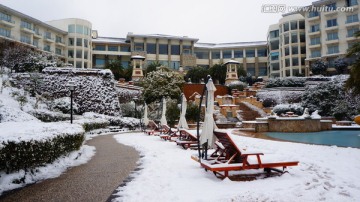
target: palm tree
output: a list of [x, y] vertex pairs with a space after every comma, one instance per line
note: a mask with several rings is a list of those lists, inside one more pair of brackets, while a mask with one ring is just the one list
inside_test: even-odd
[[110, 69], [112, 72], [114, 76], [115, 81], [116, 80], [119, 80], [119, 78], [124, 77], [124, 67], [122, 65], [120, 60], [118, 59], [114, 59], [116, 60], [111, 60], [110, 62], [105, 65], [105, 69]]

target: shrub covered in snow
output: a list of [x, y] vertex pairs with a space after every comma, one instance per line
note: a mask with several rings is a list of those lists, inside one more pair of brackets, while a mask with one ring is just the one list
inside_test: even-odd
[[276, 90], [270, 89], [272, 90], [268, 89], [265, 88], [257, 92], [257, 96], [260, 100], [264, 100], [269, 99], [274, 100], [274, 105], [277, 104], [297, 103], [301, 102], [302, 95], [304, 91], [298, 90], [294, 90], [288, 89], [290, 90], [280, 89]]
[[52, 162], [61, 156], [75, 150], [78, 150], [84, 141], [84, 131], [79, 125], [75, 124], [58, 123], [54, 124], [50, 123], [43, 124], [39, 124], [32, 122], [24, 122], [20, 123], [0, 123], [0, 171], [4, 171], [7, 173], [13, 172], [22, 169], [28, 171], [36, 167]]
[[302, 105], [308, 108], [311, 112], [319, 109], [319, 114], [322, 116], [334, 116], [338, 119], [351, 119], [351, 117], [359, 113], [360, 107], [360, 97], [352, 94], [351, 92], [346, 92], [344, 88], [344, 84], [345, 80], [341, 77], [335, 77], [332, 81], [320, 84], [314, 87], [307, 87], [303, 95], [302, 100]]
[[134, 90], [126, 88], [118, 87], [117, 86], [116, 90], [119, 96], [119, 100], [121, 104], [130, 102], [135, 96], [140, 97], [142, 92], [138, 90]]
[[265, 98], [267, 99], [263, 100], [262, 105], [263, 103], [263, 107], [268, 108], [269, 107], [273, 107], [275, 105], [276, 101], [274, 99], [270, 98]]
[[[52, 99], [56, 99], [64, 97], [70, 97], [70, 92], [67, 85], [69, 81], [74, 81], [76, 85], [76, 88], [74, 92], [74, 102], [78, 104], [78, 113], [90, 112], [94, 112], [116, 116], [120, 115], [119, 102], [116, 90], [115, 91], [113, 76], [110, 70], [80, 70], [72, 68], [45, 68], [42, 75], [38, 79], [42, 81], [39, 84], [39, 88], [37, 88], [37, 93], [40, 94], [47, 93]], [[19, 87], [23, 86], [27, 77], [17, 77], [14, 75], [12, 77], [16, 86]]]
[[294, 114], [300, 115], [304, 114], [303, 113], [304, 108], [301, 105], [297, 104], [278, 104], [280, 105], [276, 105], [273, 109], [273, 112], [277, 114], [278, 115], [285, 114], [287, 112], [294, 112]]
[[[54, 100], [50, 106], [49, 105], [50, 109], [51, 109], [55, 111], [59, 111], [66, 114], [70, 114], [71, 112], [70, 107], [71, 109], [71, 101], [70, 97], [62, 97], [64, 98], [59, 98]], [[77, 114], [78, 112], [78, 106], [76, 102], [73, 102], [73, 113]]]
[[103, 119], [108, 121], [110, 126], [118, 126], [121, 128], [134, 128], [140, 125], [140, 120], [135, 118], [125, 117], [117, 117], [104, 115], [100, 114], [93, 113], [89, 112], [91, 113], [85, 113], [82, 115], [86, 118], [91, 119]]
[[29, 112], [31, 114], [38, 119], [44, 122], [56, 122], [70, 120], [70, 115], [68, 114], [64, 114], [60, 112], [55, 112], [43, 109], [39, 109], [37, 110], [33, 110]]
[[247, 87], [247, 84], [243, 82], [239, 81], [235, 81], [230, 83], [229, 82], [228, 87], [230, 91], [234, 89], [236, 89], [240, 91], [245, 90], [243, 89]]
[[300, 77], [287, 77], [285, 78], [281, 78], [269, 79], [266, 84], [265, 87], [265, 88], [282, 87], [303, 87], [305, 86], [306, 78]]
[[0, 114], [1, 118], [0, 122], [15, 122], [32, 121], [38, 121], [38, 119], [31, 115], [23, 111], [18, 108], [15, 108], [7, 106], [2, 106], [4, 107], [0, 107]]
[[328, 67], [328, 64], [320, 59], [315, 61], [311, 64], [310, 69], [314, 75], [324, 74], [326, 71]]
[[135, 104], [132, 102], [127, 102], [129, 103], [120, 104], [121, 111], [123, 116], [129, 117], [134, 116], [135, 112]]
[[86, 119], [74, 120], [73, 119], [73, 123], [79, 124], [83, 126], [84, 130], [87, 132], [91, 130], [99, 129], [108, 127], [110, 123], [108, 120], [101, 118], [88, 119], [84, 118]]

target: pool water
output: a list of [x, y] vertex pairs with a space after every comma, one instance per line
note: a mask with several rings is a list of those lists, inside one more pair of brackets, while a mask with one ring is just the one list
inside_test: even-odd
[[274, 132], [270, 132], [266, 133], [267, 136], [278, 139], [289, 141], [305, 143], [324, 145], [334, 145], [342, 147], [349, 147], [360, 148], [360, 130], [344, 131], [333, 130], [331, 131], [326, 131], [306, 133], [290, 133]]

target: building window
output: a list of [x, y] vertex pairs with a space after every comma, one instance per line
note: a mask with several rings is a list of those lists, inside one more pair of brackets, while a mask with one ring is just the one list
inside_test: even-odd
[[289, 47], [286, 47], [285, 50], [285, 56], [288, 56], [290, 53], [289, 54], [290, 50], [289, 52]]
[[234, 53], [234, 58], [243, 58], [243, 50], [235, 50]]
[[62, 43], [62, 37], [58, 36], [56, 36], [56, 43]]
[[118, 50], [118, 46], [108, 46], [108, 51], [113, 51], [117, 52]]
[[60, 48], [56, 48], [55, 51], [56, 54], [58, 55], [62, 55], [62, 50]]
[[51, 32], [45, 32], [45, 38], [47, 39], [51, 39], [52, 40]]
[[267, 76], [267, 63], [259, 63], [259, 75], [257, 76]]
[[320, 44], [321, 40], [320, 41], [320, 37], [314, 37], [316, 38], [311, 38], [310, 42], [311, 40], [310, 45], [316, 45]]
[[346, 23], [350, 23], [359, 22], [358, 14], [354, 14], [354, 15], [347, 16], [347, 18]]
[[134, 51], [144, 51], [144, 43], [134, 43]]
[[212, 51], [212, 59], [220, 59], [220, 51]]
[[292, 33], [291, 36], [291, 43], [297, 43], [298, 41], [297, 33]]
[[88, 51], [84, 51], [84, 59], [88, 59]]
[[121, 61], [121, 65], [125, 68], [129, 68], [129, 61]]
[[298, 27], [297, 21], [292, 21], [290, 24], [291, 28], [290, 26], [291, 30], [295, 30], [299, 28]]
[[311, 53], [311, 58], [320, 57], [321, 57], [321, 51], [319, 50], [313, 50]]
[[69, 26], [68, 24], [68, 32], [71, 33], [75, 33], [75, 25], [74, 24], [70, 24]]
[[338, 33], [336, 32], [329, 32], [331, 33], [327, 33], [327, 39], [328, 41], [333, 40], [337, 40], [338, 38]]
[[336, 3], [332, 3], [327, 5], [326, 4], [327, 11], [335, 11], [337, 7], [336, 8]]
[[310, 28], [310, 32], [315, 32], [320, 31], [320, 25], [318, 24], [314, 25], [313, 24]]
[[76, 45], [78, 46], [82, 46], [82, 38], [76, 38]]
[[8, 39], [11, 35], [11, 31], [7, 29], [5, 29], [0, 27], [0, 35], [6, 37], [8, 37]]
[[101, 58], [96, 58], [95, 61], [95, 67], [97, 68], [101, 68], [105, 67], [105, 59]]
[[232, 51], [230, 50], [224, 50], [223, 53], [223, 58], [227, 59], [232, 58]]
[[349, 7], [353, 6], [358, 5], [358, 4], [357, 0], [346, 0], [346, 5]]
[[270, 46], [271, 50], [278, 50], [279, 48], [279, 41], [278, 40], [276, 41], [272, 41], [270, 42]]
[[81, 25], [76, 25], [76, 33], [81, 34], [83, 34], [84, 33], [83, 28], [85, 28]]
[[292, 46], [291, 49], [292, 55], [295, 55], [299, 53], [298, 48], [298, 46]]
[[68, 40], [68, 44], [69, 46], [73, 46], [74, 44], [74, 38], [69, 38]]
[[120, 51], [123, 52], [130, 52], [130, 46], [120, 46]]
[[180, 62], [178, 61], [171, 61], [170, 65], [170, 69], [171, 68], [175, 70], [178, 70], [180, 66]]
[[195, 51], [195, 54], [198, 59], [209, 59], [209, 52], [205, 51]]
[[337, 26], [337, 19], [336, 18], [334, 19], [327, 20], [327, 27], [332, 27]]
[[31, 30], [32, 30], [32, 26], [31, 23], [30, 23], [26, 21], [21, 20], [21, 28], [25, 28]]
[[171, 45], [171, 55], [180, 55], [180, 45]]
[[164, 66], [169, 67], [168, 62], [169, 61], [158, 61]]
[[192, 54], [192, 49], [190, 45], [183, 45], [183, 54]]
[[285, 60], [285, 67], [289, 67], [290, 65], [290, 59], [288, 58], [286, 59]]
[[68, 57], [70, 58], [74, 58], [74, 51], [72, 50], [68, 50]]
[[76, 64], [76, 68], [82, 68], [82, 62], [81, 61], [77, 61]]
[[101, 51], [105, 51], [106, 49], [105, 50], [105, 45], [96, 45], [94, 49], [94, 50]]
[[305, 33], [301, 32], [300, 35], [300, 42], [302, 43], [306, 42], [306, 40]]
[[278, 71], [280, 68], [280, 67], [279, 63], [271, 63], [272, 70], [274, 71]]
[[246, 58], [250, 58], [255, 57], [255, 50], [246, 50]]
[[339, 46], [337, 45], [331, 45], [333, 46], [328, 46], [328, 54], [334, 54], [339, 53]]
[[[39, 43], [38, 45], [39, 41], [40, 40], [35, 40], [34, 38], [33, 43], [33, 45], [38, 48], [39, 48]], [[0, 30], [1, 30], [1, 29], [0, 28]]]
[[251, 75], [251, 76], [255, 76], [255, 64], [253, 63], [247, 63], [246, 65], [246, 69], [247, 73]]
[[285, 35], [284, 38], [284, 42], [285, 46], [287, 44], [289, 44], [289, 35]]
[[156, 54], [156, 44], [152, 43], [147, 43], [147, 54]]
[[347, 37], [354, 37], [355, 33], [360, 30], [358, 29], [360, 28], [350, 28], [352, 29], [348, 29], [347, 32]]
[[82, 58], [82, 50], [76, 50], [76, 58]]
[[299, 66], [299, 61], [297, 57], [293, 58], [292, 59], [292, 66]]
[[267, 57], [267, 49], [258, 49], [257, 52], [257, 56], [260, 57]]
[[275, 31], [271, 31], [270, 34], [270, 39], [277, 38], [279, 37], [279, 30], [273, 30]]
[[300, 46], [301, 54], [306, 54], [306, 46], [302, 46], [301, 48]]
[[0, 20], [7, 21], [8, 22], [12, 22], [11, 17], [10, 15], [0, 12]]
[[20, 41], [24, 43], [31, 44], [31, 40], [30, 36], [26, 35], [21, 35], [20, 37]]
[[274, 52], [270, 54], [270, 57], [272, 61], [277, 60], [279, 60], [279, 52]]
[[50, 45], [46, 44], [45, 43], [44, 48], [43, 50], [49, 52], [51, 52], [50, 47]]
[[283, 24], [284, 33], [285, 32], [289, 31], [289, 23], [287, 23]]
[[87, 49], [88, 45], [88, 40], [86, 39], [84, 39], [84, 47], [86, 47]]
[[164, 55], [168, 55], [168, 44], [159, 44], [159, 54]]
[[309, 12], [308, 18], [309, 17], [310, 18], [319, 16], [319, 12], [317, 11], [313, 11]]

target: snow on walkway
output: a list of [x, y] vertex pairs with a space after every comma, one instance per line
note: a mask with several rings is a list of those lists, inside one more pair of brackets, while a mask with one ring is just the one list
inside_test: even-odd
[[196, 161], [191, 160], [190, 156], [198, 151], [183, 150], [173, 142], [166, 142], [155, 136], [149, 136], [142, 134], [122, 134], [116, 136], [117, 141], [123, 144], [135, 147], [144, 156], [140, 161], [142, 170], [133, 175], [134, 179], [124, 187], [118, 188], [120, 197], [115, 201], [233, 201], [349, 201], [357, 201], [360, 197], [360, 149], [311, 145], [265, 140], [239, 136], [232, 136], [242, 147], [262, 151], [266, 154], [278, 154], [288, 160], [300, 160], [299, 166], [288, 168], [289, 172], [279, 177], [274, 177], [244, 182], [217, 179], [211, 172], [205, 172]]

